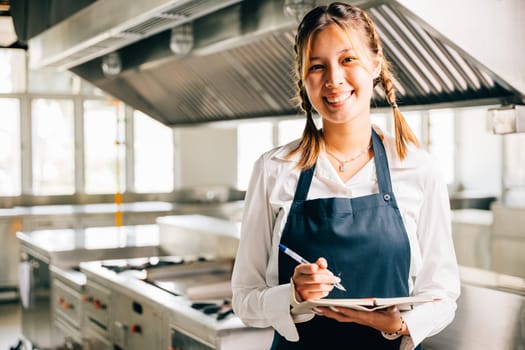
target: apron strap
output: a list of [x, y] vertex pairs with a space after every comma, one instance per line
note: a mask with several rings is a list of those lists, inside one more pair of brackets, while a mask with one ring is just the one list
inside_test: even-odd
[[374, 129], [372, 127], [372, 143], [374, 154], [374, 158], [376, 169], [376, 174], [378, 182], [378, 188], [379, 192], [385, 201], [392, 203], [397, 208], [397, 204], [393, 193], [390, 174], [388, 161], [385, 150], [384, 145], [380, 138]]
[[313, 165], [313, 166], [309, 168], [302, 171], [299, 178], [297, 187], [294, 198], [294, 202], [299, 201], [305, 201], [307, 198], [307, 196], [309, 189], [313, 176], [316, 164]]
[[[379, 192], [385, 201], [390, 201], [396, 208], [397, 206], [393, 193], [388, 162], [385, 149], [382, 141], [374, 129], [372, 127], [372, 145], [374, 153], [374, 158], [376, 169], [376, 174], [378, 182], [378, 186]], [[316, 163], [313, 166], [302, 171], [299, 178], [297, 187], [294, 198], [294, 201], [302, 201], [306, 200], [315, 169]]]

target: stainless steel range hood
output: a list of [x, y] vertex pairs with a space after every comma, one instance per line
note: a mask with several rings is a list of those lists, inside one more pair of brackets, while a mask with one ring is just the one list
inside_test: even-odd
[[[297, 109], [293, 102], [294, 91], [293, 72], [293, 43], [296, 21], [283, 15], [284, 0], [217, 1], [211, 0], [142, 0], [130, 2], [123, 0], [100, 0], [29, 41], [31, 67], [51, 67], [68, 69], [112, 95], [167, 125], [175, 125], [296, 114]], [[360, 0], [354, 3], [368, 10], [383, 41], [385, 53], [393, 63], [400, 105], [415, 106], [446, 103], [450, 104], [475, 105], [493, 103], [525, 103], [525, 94], [435, 29], [397, 1]], [[174, 55], [170, 50], [170, 28], [192, 21], [194, 46], [190, 54], [183, 56]], [[122, 72], [115, 77], [109, 78], [102, 73], [102, 56], [117, 50], [122, 60]], [[378, 107], [386, 105], [379, 89], [372, 104]]]

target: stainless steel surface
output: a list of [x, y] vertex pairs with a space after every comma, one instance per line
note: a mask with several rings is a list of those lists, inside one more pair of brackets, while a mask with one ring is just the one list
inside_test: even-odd
[[174, 215], [172, 216], [160, 217], [156, 220], [159, 227], [159, 234], [160, 244], [166, 254], [173, 255], [209, 255], [234, 258], [237, 250], [240, 234], [240, 223], [211, 217], [202, 215]]
[[499, 202], [492, 206], [493, 219], [491, 242], [491, 270], [501, 273], [525, 278], [525, 207], [509, 207]]
[[423, 341], [424, 350], [469, 350], [488, 349], [523, 350], [525, 346], [525, 296], [518, 295], [464, 284], [462, 288], [462, 293], [458, 301], [458, 307], [454, 321], [442, 332]]
[[[122, 8], [140, 8], [143, 13], [140, 17], [126, 9], [122, 14], [146, 23], [159, 6], [160, 0], [151, 3], [144, 0], [134, 2], [132, 7], [124, 0], [102, 0], [57, 25], [30, 42], [30, 52], [47, 65], [73, 64], [72, 71], [110, 94], [167, 125], [177, 125], [246, 118], [293, 115], [298, 111], [292, 100], [295, 90], [292, 77], [293, 67], [293, 40], [297, 23], [284, 15], [283, 1], [266, 0], [233, 2], [223, 2], [225, 7], [192, 20], [194, 31], [194, 50], [184, 57], [174, 55], [169, 48], [170, 30], [164, 30], [148, 38], [122, 36], [121, 15], [115, 16], [119, 20], [112, 24], [106, 10], [120, 1]], [[368, 9], [384, 45], [385, 55], [391, 59], [397, 78], [394, 83], [398, 90], [399, 100], [406, 105], [423, 105], [444, 103], [479, 104], [514, 102], [519, 104], [524, 98], [524, 91], [518, 91], [491, 70], [489, 66], [481, 64], [448, 37], [438, 32], [397, 1], [359, 1], [360, 6]], [[123, 59], [122, 73], [112, 79], [106, 78], [101, 71], [101, 58], [96, 56], [110, 51], [112, 46], [117, 48]], [[79, 49], [89, 49], [103, 38], [99, 33], [108, 33], [100, 50], [79, 55]], [[372, 105], [385, 108], [386, 102], [378, 89]], [[81, 23], [97, 23], [93, 18], [101, 19], [101, 27], [85, 30]], [[203, 0], [183, 1], [176, 4], [200, 6]], [[76, 65], [87, 56], [91, 61]], [[39, 55], [39, 50], [48, 50], [47, 54]], [[68, 40], [64, 40], [63, 35], [68, 35]]]
[[236, 0], [221, 1], [207, 0], [190, 1], [186, 0], [159, 0], [137, 1], [130, 2], [118, 0], [106, 0], [97, 2], [75, 14], [67, 22], [61, 22], [45, 32], [29, 40], [29, 44], [32, 48], [29, 63], [32, 69], [38, 69], [44, 67], [67, 69], [92, 59], [114, 51], [124, 46], [187, 22], [240, 1]]
[[489, 113], [491, 124], [491, 128], [493, 133], [497, 134], [520, 133], [525, 133], [525, 106], [521, 105], [510, 105], [503, 107], [497, 108], [493, 108], [489, 109]]
[[490, 244], [491, 246], [491, 230], [493, 218], [492, 212], [487, 210], [471, 209], [461, 209], [457, 210], [452, 210], [451, 220], [452, 236], [458, 263], [462, 266], [484, 269], [490, 269], [491, 257]]
[[0, 217], [0, 241], [3, 247], [0, 254], [0, 301], [5, 300], [16, 300], [18, 297], [17, 289], [18, 281], [18, 255], [19, 245], [16, 236], [16, 232], [21, 221], [16, 217], [8, 216], [6, 217]]
[[82, 336], [84, 308], [84, 302], [83, 297], [86, 280], [84, 274], [72, 269], [61, 269], [55, 266], [50, 266], [51, 274], [51, 313], [54, 327], [53, 332], [53, 337], [60, 348], [71, 349], [82, 349]]
[[[21, 285], [20, 289], [22, 304], [22, 334], [36, 346], [45, 349], [54, 347], [56, 344], [53, 338], [50, 313], [50, 288], [51, 282], [49, 268], [49, 262], [27, 253], [26, 260], [21, 262], [21, 268], [25, 267], [24, 275], [20, 276]], [[26, 284], [25, 287], [21, 284]]]
[[50, 265], [55, 265], [62, 268], [76, 267], [82, 261], [102, 259], [131, 257], [147, 255], [159, 255], [160, 251], [158, 245], [158, 230], [156, 225], [143, 225], [134, 227], [127, 226], [119, 227], [95, 228], [83, 230], [49, 230], [35, 231], [27, 233], [20, 232], [16, 235], [20, 242], [21, 252], [20, 275], [20, 291], [23, 308], [22, 317], [22, 333], [36, 346], [43, 349], [55, 347], [60, 339], [53, 337], [50, 292], [51, 287], [50, 270]]
[[[89, 262], [81, 263], [80, 267], [87, 277], [87, 286], [94, 285], [103, 285], [110, 290], [112, 303], [108, 305], [109, 327], [110, 331], [107, 337], [122, 349], [141, 349], [140, 344], [146, 343], [147, 339], [159, 338], [154, 341], [148, 340], [154, 344], [160, 344], [160, 348], [168, 348], [172, 343], [172, 336], [175, 329], [177, 333], [176, 341], [180, 342], [183, 337], [186, 344], [192, 343], [191, 349], [209, 348], [214, 349], [267, 349], [273, 335], [273, 331], [269, 329], [252, 329], [247, 327], [234, 315], [229, 315], [221, 320], [217, 320], [217, 314], [206, 314], [192, 307], [193, 301], [184, 295], [176, 295], [143, 280], [147, 275], [147, 271], [134, 269], [122, 271], [113, 271], [102, 266], [112, 264], [124, 266], [129, 265], [136, 265], [141, 266], [151, 259], [145, 258], [125, 261], [99, 262]], [[190, 265], [196, 279], [203, 281], [208, 270], [200, 270], [198, 266]], [[186, 271], [187, 267], [182, 264], [167, 268], [171, 273], [179, 267]], [[158, 325], [159, 333], [146, 325]], [[162, 283], [171, 278], [165, 275], [166, 269], [163, 273]], [[211, 268], [207, 262], [203, 262], [207, 269]], [[137, 325], [143, 332], [132, 332], [137, 330]], [[175, 349], [183, 344], [178, 343], [174, 345]], [[172, 278], [175, 282], [178, 277], [174, 274]]]

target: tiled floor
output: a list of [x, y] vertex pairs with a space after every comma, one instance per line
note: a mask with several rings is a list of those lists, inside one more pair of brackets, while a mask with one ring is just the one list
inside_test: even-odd
[[21, 335], [21, 313], [20, 308], [18, 303], [8, 303], [4, 304], [0, 303], [0, 350], [9, 350], [11, 346], [16, 345]]

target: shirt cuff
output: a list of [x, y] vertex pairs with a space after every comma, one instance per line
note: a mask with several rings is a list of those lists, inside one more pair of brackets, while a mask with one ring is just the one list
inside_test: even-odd
[[289, 341], [299, 341], [299, 336], [295, 324], [290, 311], [290, 284], [283, 284], [267, 289], [264, 298], [263, 311], [273, 328], [281, 335]]
[[[312, 319], [316, 315], [312, 312], [306, 312], [308, 313], [298, 314], [292, 314], [293, 319], [295, 323], [299, 323], [306, 322]], [[297, 296], [295, 291], [295, 287], [292, 279], [290, 279], [290, 303], [291, 307], [294, 307], [300, 303], [300, 302], [301, 301], [297, 300]]]

